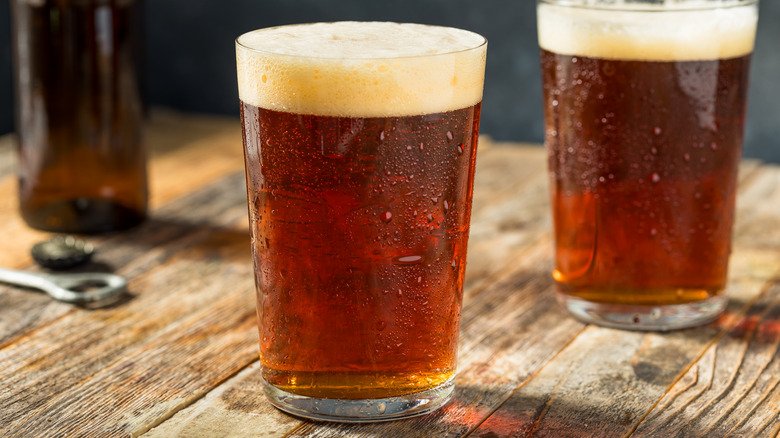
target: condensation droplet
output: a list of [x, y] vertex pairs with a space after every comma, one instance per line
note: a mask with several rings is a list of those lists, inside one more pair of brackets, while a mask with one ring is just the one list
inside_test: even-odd
[[656, 126], [653, 130], [654, 135], [660, 135], [662, 133], [662, 129], [661, 128]]
[[413, 264], [418, 263], [422, 260], [422, 256], [416, 255], [411, 255], [407, 256], [404, 256], [393, 259], [394, 262], [400, 264]]
[[388, 210], [381, 213], [380, 218], [383, 222], [388, 223], [392, 220], [392, 212]]
[[651, 176], [651, 181], [655, 183], [659, 182], [661, 178], [659, 174], [657, 173], [653, 173]]
[[453, 135], [451, 131], [447, 131], [446, 136], [449, 141], [452, 141], [454, 137], [453, 136]]

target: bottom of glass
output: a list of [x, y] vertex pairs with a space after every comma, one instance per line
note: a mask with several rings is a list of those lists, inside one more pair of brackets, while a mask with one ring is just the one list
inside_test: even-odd
[[589, 301], [576, 297], [557, 292], [557, 300], [568, 312], [581, 321], [619, 329], [649, 331], [666, 331], [693, 327], [703, 325], [716, 320], [724, 310], [727, 304], [727, 299], [725, 295], [714, 296], [700, 301], [681, 304], [653, 305], [612, 304]]
[[264, 385], [265, 393], [274, 406], [288, 413], [313, 420], [339, 422], [373, 422], [394, 420], [427, 414], [443, 406], [451, 398], [454, 388], [454, 377], [436, 387], [420, 392], [386, 398], [354, 400], [350, 399], [333, 399], [317, 398], [290, 393], [273, 386], [266, 381]]

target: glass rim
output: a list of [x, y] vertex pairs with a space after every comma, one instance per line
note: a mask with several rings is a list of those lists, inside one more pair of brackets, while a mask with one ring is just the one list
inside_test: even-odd
[[326, 23], [336, 23], [334, 22], [315, 22], [288, 24], [255, 29], [244, 33], [235, 38], [235, 45], [245, 50], [256, 53], [278, 57], [305, 59], [309, 59], [337, 61], [366, 61], [389, 60], [415, 59], [434, 58], [442, 56], [449, 56], [460, 53], [465, 53], [475, 51], [483, 48], [487, 46], [488, 42], [487, 38], [477, 32], [451, 26], [436, 25], [420, 23], [381, 21], [355, 21], [361, 23], [385, 23], [408, 24], [439, 28], [452, 29], [471, 34], [480, 38], [479, 44], [469, 47], [431, 54], [388, 56], [363, 57], [345, 56], [320, 56], [315, 53], [309, 54], [286, 54], [251, 46], [241, 42], [242, 38], [252, 33], [262, 30], [284, 28], [290, 28], [315, 24]]
[[651, 12], [656, 13], [679, 12], [697, 11], [723, 9], [728, 9], [752, 6], [758, 4], [760, 0], [727, 0], [713, 1], [704, 3], [700, 1], [694, 3], [690, 2], [674, 3], [626, 3], [622, 2], [616, 3], [602, 3], [592, 4], [590, 0], [537, 0], [537, 4], [547, 4], [553, 6], [557, 6], [593, 10], [617, 11], [626, 12]]

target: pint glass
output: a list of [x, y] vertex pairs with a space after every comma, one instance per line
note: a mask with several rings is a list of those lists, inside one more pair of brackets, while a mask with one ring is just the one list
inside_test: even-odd
[[254, 31], [238, 37], [236, 44], [251, 235], [256, 283], [262, 371], [267, 396], [279, 408], [305, 417], [341, 421], [372, 421], [399, 418], [428, 412], [444, 404], [453, 390], [459, 322], [487, 41], [475, 33], [449, 28], [409, 24], [340, 22], [285, 26]]
[[555, 271], [559, 301], [575, 316], [588, 322], [630, 329], [666, 330], [702, 324], [717, 318], [726, 305], [725, 289], [735, 203], [737, 170], [742, 147], [749, 66], [758, 16], [757, 1], [660, 1], [543, 0], [538, 3], [538, 26], [543, 76], [546, 131], [545, 142], [548, 151], [555, 237]]

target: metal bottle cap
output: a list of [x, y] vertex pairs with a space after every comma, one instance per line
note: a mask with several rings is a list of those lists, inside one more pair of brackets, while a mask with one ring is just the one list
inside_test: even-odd
[[31, 255], [36, 262], [43, 267], [50, 269], [57, 270], [68, 269], [89, 261], [94, 252], [94, 247], [90, 244], [84, 241], [71, 236], [56, 236], [50, 240], [38, 243], [33, 246], [31, 250]]

